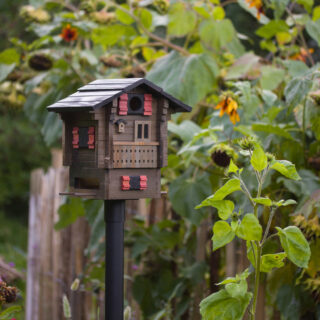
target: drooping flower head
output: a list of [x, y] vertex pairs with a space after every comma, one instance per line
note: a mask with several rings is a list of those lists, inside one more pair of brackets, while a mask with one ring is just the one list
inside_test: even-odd
[[72, 25], [68, 24], [62, 29], [62, 33], [60, 35], [65, 41], [70, 42], [77, 39], [78, 37], [78, 32], [76, 28], [71, 27], [71, 26]]
[[220, 113], [219, 116], [222, 117], [226, 112], [229, 116], [230, 120], [233, 124], [234, 126], [238, 121], [239, 123], [240, 119], [239, 115], [237, 111], [238, 107], [238, 103], [234, 99], [229, 96], [226, 96], [222, 98], [222, 99], [215, 108], [216, 109], [220, 109]]
[[260, 20], [261, 14], [264, 13], [263, 8], [263, 4], [262, 0], [246, 0], [247, 4], [248, 3], [250, 8], [256, 8], [257, 12], [257, 19]]
[[300, 51], [298, 53], [294, 54], [289, 57], [290, 60], [295, 60], [299, 61], [306, 62], [307, 58], [310, 54], [314, 53], [314, 49], [312, 48], [308, 49], [308, 51], [304, 48], [300, 48]]

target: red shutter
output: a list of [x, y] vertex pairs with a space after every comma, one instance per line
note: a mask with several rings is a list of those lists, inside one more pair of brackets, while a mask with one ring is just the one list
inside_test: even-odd
[[149, 116], [153, 115], [152, 114], [152, 95], [150, 94], [144, 94], [144, 115]]
[[143, 190], [147, 189], [147, 176], [140, 176], [140, 190]]
[[88, 148], [90, 149], [94, 149], [95, 147], [95, 127], [89, 127], [88, 130]]
[[118, 114], [119, 115], [127, 115], [128, 111], [128, 95], [126, 94], [122, 94], [120, 97], [119, 101]]
[[78, 149], [79, 147], [79, 128], [77, 127], [73, 127], [72, 133], [73, 139], [72, 141], [73, 149]]
[[130, 176], [121, 176], [121, 189], [124, 190], [130, 190]]

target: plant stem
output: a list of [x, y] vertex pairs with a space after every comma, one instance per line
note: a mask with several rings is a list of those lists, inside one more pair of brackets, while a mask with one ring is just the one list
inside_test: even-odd
[[275, 208], [273, 208], [270, 213], [266, 229], [261, 243], [261, 247], [262, 247], [266, 240], [269, 232], [270, 228], [275, 212]]
[[259, 290], [260, 278], [260, 274], [261, 254], [261, 247], [258, 241], [255, 242], [255, 243], [257, 247], [256, 265], [255, 274], [255, 281], [254, 292], [253, 301], [250, 313], [250, 320], [255, 320], [256, 309], [257, 305], [257, 301]]
[[127, 10], [121, 6], [114, 3], [112, 3], [113, 6], [120, 10], [121, 10], [129, 15], [137, 24], [142, 31], [150, 38], [158, 42], [158, 43], [162, 43], [165, 46], [177, 51], [186, 56], [190, 55], [190, 53], [184, 48], [178, 45], [176, 45], [169, 41], [160, 37], [153, 33], [148, 30], [145, 27], [141, 22], [139, 18], [134, 15], [131, 11]]
[[302, 136], [303, 153], [303, 158], [306, 165], [306, 120], [306, 100], [305, 98], [303, 105], [302, 123], [302, 132], [303, 138]]

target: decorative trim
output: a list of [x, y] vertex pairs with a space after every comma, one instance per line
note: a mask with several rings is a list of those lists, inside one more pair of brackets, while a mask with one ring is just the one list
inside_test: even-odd
[[121, 176], [121, 190], [125, 191], [130, 190], [130, 176]]
[[144, 115], [147, 116], [151, 116], [152, 114], [152, 95], [150, 94], [144, 94]]
[[73, 127], [72, 134], [73, 139], [72, 141], [73, 149], [79, 149], [79, 127]]
[[95, 127], [89, 127], [88, 130], [88, 148], [90, 149], [94, 149], [95, 147]]
[[122, 94], [119, 99], [118, 114], [119, 115], [127, 115], [128, 111], [128, 94]]
[[147, 188], [147, 176], [143, 175], [144, 176], [121, 176], [121, 189], [122, 191], [135, 190], [146, 190]]
[[145, 175], [141, 176], [140, 177], [140, 190], [146, 190], [147, 188], [147, 176], [143, 176]]

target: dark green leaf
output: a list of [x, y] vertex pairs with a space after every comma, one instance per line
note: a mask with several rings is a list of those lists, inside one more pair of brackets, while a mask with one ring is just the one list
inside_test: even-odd
[[215, 83], [216, 77], [218, 74], [218, 68], [214, 59], [209, 54], [194, 54], [187, 57], [183, 56], [173, 50], [171, 53], [158, 60], [147, 75], [147, 79], [155, 83], [161, 87], [166, 91], [189, 105], [193, 106], [206, 96], [212, 89]]
[[[277, 125], [267, 124], [259, 123], [255, 123], [252, 125], [252, 129], [255, 131], [259, 131], [266, 132], [272, 134], [279, 135], [277, 136], [283, 137], [290, 140], [294, 140], [292, 136], [291, 136], [289, 132]], [[280, 110], [281, 112], [281, 109]]]
[[287, 85], [285, 89], [285, 95], [287, 104], [292, 108], [299, 104], [302, 100], [306, 98], [308, 94], [312, 87], [313, 81], [307, 78], [293, 78]]
[[67, 203], [64, 204], [60, 206], [58, 213], [59, 213], [59, 220], [55, 225], [55, 229], [58, 230], [67, 227], [78, 219], [78, 217], [86, 215], [85, 214], [85, 212], [83, 204], [82, 199], [73, 197], [68, 199]]
[[196, 210], [195, 206], [200, 203], [201, 200], [210, 194], [211, 190], [211, 186], [208, 175], [204, 175], [202, 176], [198, 176], [195, 180], [189, 179], [184, 176], [182, 176], [171, 183], [169, 190], [169, 197], [172, 204], [173, 208], [177, 213], [186, 218], [195, 224], [199, 224], [203, 218], [206, 212], [205, 209]]

